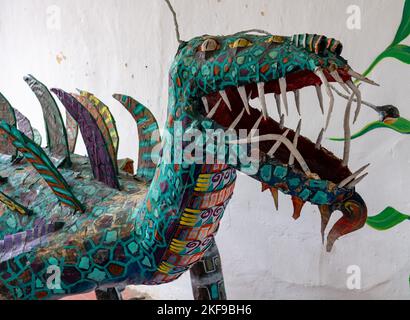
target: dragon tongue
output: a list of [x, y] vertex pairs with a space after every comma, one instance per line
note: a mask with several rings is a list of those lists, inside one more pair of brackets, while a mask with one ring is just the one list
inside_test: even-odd
[[293, 217], [295, 220], [298, 220], [300, 217], [302, 209], [305, 203], [306, 202], [301, 199], [293, 196], [292, 199], [293, 204], [294, 208], [294, 212]]

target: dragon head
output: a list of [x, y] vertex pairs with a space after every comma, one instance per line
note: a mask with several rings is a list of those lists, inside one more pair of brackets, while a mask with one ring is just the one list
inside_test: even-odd
[[[336, 210], [341, 210], [344, 216], [331, 230], [328, 237], [328, 251], [339, 237], [362, 227], [366, 221], [367, 211], [365, 203], [355, 191], [355, 185], [365, 177], [359, 175], [367, 166], [353, 174], [347, 166], [350, 148], [350, 141], [346, 142], [344, 158], [340, 159], [320, 145], [330, 120], [334, 103], [331, 82], [339, 84], [357, 100], [356, 119], [361, 107], [361, 94], [359, 88], [354, 85], [352, 77], [371, 84], [375, 83], [352, 70], [342, 55], [342, 44], [337, 40], [319, 35], [304, 34], [287, 37], [242, 32], [229, 36], [201, 36], [181, 44], [170, 72], [170, 106], [167, 126], [170, 128], [175, 120], [198, 123], [207, 128], [217, 128], [229, 131], [258, 129], [258, 134], [250, 134], [246, 139], [234, 141], [247, 147], [256, 142], [259, 150], [258, 168], [255, 172], [247, 174], [262, 182], [264, 190], [270, 189], [276, 201], [278, 189], [292, 197], [295, 209], [294, 218], [299, 218], [302, 206], [306, 201], [320, 206], [322, 215], [322, 233], [331, 213]], [[300, 117], [300, 90], [311, 86], [316, 90], [318, 97], [318, 104], [323, 114], [325, 110], [322, 90], [323, 86], [331, 101], [324, 124], [316, 143], [301, 135], [301, 122], [296, 130], [285, 128], [285, 117], [290, 115], [288, 100], [288, 93], [294, 93], [297, 110]], [[267, 94], [275, 94], [277, 114], [268, 106], [265, 98]], [[345, 129], [349, 127], [351, 100], [346, 113]], [[250, 100], [259, 98], [260, 108], [252, 107]], [[244, 171], [239, 164], [236, 169]]]

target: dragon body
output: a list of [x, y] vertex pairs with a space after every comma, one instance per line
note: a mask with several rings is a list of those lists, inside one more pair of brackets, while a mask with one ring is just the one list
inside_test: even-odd
[[[0, 144], [3, 155], [0, 159], [1, 192], [0, 223], [0, 299], [53, 299], [79, 293], [134, 284], [156, 285], [171, 282], [190, 269], [196, 297], [214, 299], [225, 298], [223, 279], [215, 237], [221, 220], [234, 191], [238, 170], [261, 182], [264, 190], [269, 189], [276, 202], [278, 190], [290, 196], [295, 207], [294, 218], [298, 219], [305, 201], [319, 206], [322, 219], [322, 237], [332, 213], [339, 209], [344, 215], [332, 228], [326, 238], [329, 252], [339, 237], [359, 229], [365, 224], [367, 216], [366, 205], [354, 188], [363, 177], [349, 169], [346, 162], [350, 144], [346, 142], [344, 159], [340, 159], [321, 146], [321, 138], [331, 117], [334, 100], [329, 83], [334, 82], [349, 87], [358, 102], [356, 117], [360, 109], [360, 91], [353, 85], [352, 76], [367, 80], [353, 72], [341, 56], [342, 46], [339, 41], [324, 36], [304, 34], [287, 37], [242, 33], [220, 37], [202, 36], [181, 44], [171, 68], [169, 78], [169, 107], [161, 149], [157, 123], [153, 115], [140, 103], [124, 94], [114, 96], [132, 115], [137, 123], [139, 138], [139, 162], [136, 176], [116, 158], [119, 140], [114, 120], [108, 108], [92, 94], [83, 91], [80, 95], [69, 94], [60, 89], [51, 89], [68, 111], [66, 130], [51, 93], [32, 76], [25, 79], [39, 98], [42, 107], [55, 119], [46, 119], [47, 133], [47, 148], [43, 149], [32, 140], [34, 129], [24, 131], [19, 125], [28, 122], [16, 121], [12, 108], [5, 99], [0, 104]], [[316, 143], [301, 135], [300, 125], [296, 130], [284, 127], [285, 110], [289, 115], [287, 96], [293, 92], [298, 102], [300, 91], [307, 87], [316, 88], [319, 98], [318, 105], [324, 110], [322, 87], [331, 98], [326, 123]], [[235, 134], [241, 129], [246, 129], [245, 138], [232, 139], [238, 158], [245, 158], [257, 143], [258, 157], [249, 163], [229, 161], [228, 142], [220, 151], [218, 161], [205, 161], [210, 152], [208, 131], [212, 129]], [[82, 133], [89, 158], [72, 154], [78, 130]], [[192, 144], [205, 150], [203, 155], [179, 161]], [[265, 94], [275, 94], [279, 115], [266, 105]], [[193, 142], [182, 139], [180, 150], [176, 142], [183, 133], [200, 133]], [[49, 279], [57, 267], [61, 281], [50, 286]], [[249, 100], [260, 98], [261, 109], [252, 107]]]

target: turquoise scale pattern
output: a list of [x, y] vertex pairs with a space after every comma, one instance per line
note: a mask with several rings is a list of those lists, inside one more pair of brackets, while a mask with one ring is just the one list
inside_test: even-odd
[[7, 124], [4, 120], [0, 120], [0, 132], [10, 137], [14, 146], [22, 153], [27, 161], [32, 165], [48, 184], [55, 194], [60, 202], [76, 210], [83, 212], [84, 208], [74, 195], [64, 179], [43, 150], [21, 132], [14, 127]]

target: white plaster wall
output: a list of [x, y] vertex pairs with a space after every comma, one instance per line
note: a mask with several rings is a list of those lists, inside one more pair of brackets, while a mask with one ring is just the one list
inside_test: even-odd
[[[162, 0], [0, 0], [0, 91], [40, 129], [44, 137], [44, 128], [39, 104], [22, 79], [23, 75], [31, 73], [50, 87], [56, 86], [69, 90], [83, 88], [93, 92], [110, 106], [117, 121], [121, 139], [119, 157], [137, 157], [137, 141], [134, 121], [110, 95], [117, 92], [130, 94], [151, 108], [160, 122], [164, 123], [167, 100], [167, 70], [177, 49], [171, 14]], [[280, 214], [276, 213], [269, 193], [260, 193], [260, 184], [245, 176], [240, 176], [234, 197], [227, 211], [217, 238], [223, 259], [228, 297], [232, 299], [365, 299], [410, 299], [409, 277], [410, 271], [410, 223], [404, 223], [391, 231], [383, 233], [374, 231], [367, 227], [338, 241], [332, 253], [326, 253], [321, 245], [319, 212], [316, 207], [306, 205], [300, 220], [293, 222], [291, 201], [288, 197], [280, 196]], [[340, 39], [345, 44], [344, 55], [355, 69], [362, 71], [392, 40], [401, 17], [403, 1], [397, 0], [174, 0], [183, 40], [202, 34], [227, 34], [250, 28], [264, 29], [276, 34], [313, 33], [324, 34]], [[367, 202], [370, 215], [377, 214], [389, 204], [404, 212], [410, 213], [409, 187], [410, 141], [408, 137], [385, 131], [377, 131], [354, 143], [351, 165], [353, 170], [371, 161], [370, 176], [357, 188]], [[379, 88], [362, 87], [365, 99], [381, 105], [390, 103], [400, 107], [403, 116], [410, 118], [409, 100], [410, 68], [393, 60], [382, 62], [371, 76], [383, 86]], [[302, 91], [303, 134], [315, 139], [322, 122], [313, 88]], [[188, 275], [172, 284], [153, 288], [142, 288], [157, 298], [192, 299]], [[352, 4], [358, 5], [362, 11], [362, 30], [348, 30], [346, 8]], [[356, 265], [361, 268], [362, 290], [350, 291], [346, 286], [348, 265]], [[337, 98], [336, 110], [328, 135], [340, 135], [342, 131], [342, 114], [346, 103]], [[57, 30], [50, 28], [50, 14], [57, 9], [61, 11], [61, 28]], [[355, 129], [377, 118], [374, 113], [364, 109]], [[325, 145], [341, 156], [342, 145], [326, 141]], [[288, 125], [295, 127], [298, 119], [293, 105]], [[76, 152], [85, 154], [84, 146], [80, 142]], [[66, 57], [58, 64], [57, 56]], [[273, 101], [269, 99], [273, 113]]]

